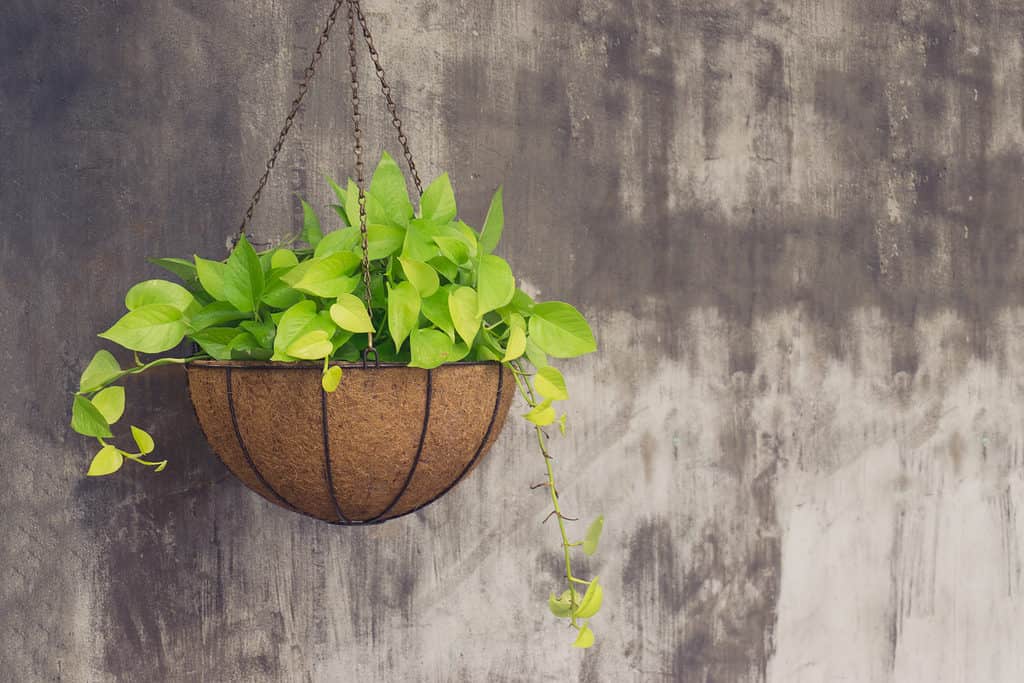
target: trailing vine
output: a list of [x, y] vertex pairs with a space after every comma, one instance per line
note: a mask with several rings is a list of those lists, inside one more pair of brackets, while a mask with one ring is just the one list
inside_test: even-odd
[[[132, 351], [132, 363], [124, 369], [108, 350], [97, 351], [83, 373], [72, 401], [72, 429], [98, 441], [87, 475], [100, 476], [116, 473], [127, 460], [160, 472], [169, 462], [149, 457], [157, 447], [151, 435], [134, 424], [128, 430], [136, 448], [130, 450], [116, 444], [112, 427], [125, 413], [125, 390], [118, 382], [156, 367], [201, 360], [322, 361], [322, 389], [333, 393], [343, 380], [343, 369], [332, 361], [357, 361], [368, 347], [371, 334], [379, 360], [427, 369], [464, 360], [501, 362], [510, 369], [529, 411], [524, 416], [533, 426], [546, 471], [546, 483], [561, 540], [567, 585], [560, 595], [550, 594], [548, 604], [555, 617], [566, 618], [577, 633], [574, 646], [587, 648], [595, 641], [589, 622], [601, 606], [603, 590], [597, 579], [587, 580], [572, 574], [572, 551], [580, 549], [589, 556], [595, 551], [604, 521], [598, 516], [581, 541], [570, 541], [555, 481], [547, 429], [566, 430], [566, 415], [556, 416], [555, 403], [569, 398], [564, 378], [548, 358], [571, 358], [597, 350], [588, 322], [574, 307], [561, 301], [536, 302], [518, 287], [508, 262], [493, 253], [504, 229], [502, 189], [497, 189], [480, 231], [457, 219], [456, 201], [447, 173], [437, 178], [424, 191], [417, 210], [410, 204], [405, 177], [385, 152], [365, 193], [352, 179], [344, 188], [328, 178], [338, 202], [330, 206], [342, 223], [339, 229], [325, 233], [315, 209], [303, 200], [304, 227], [298, 236], [260, 252], [242, 235], [226, 260], [159, 258], [150, 261], [176, 275], [180, 283], [155, 278], [131, 286], [125, 297], [126, 314], [99, 336]], [[139, 354], [165, 354], [189, 340], [201, 351], [181, 358], [163, 356], [144, 361]], [[360, 277], [365, 244], [369, 278]], [[365, 243], [359, 226], [365, 209]]]

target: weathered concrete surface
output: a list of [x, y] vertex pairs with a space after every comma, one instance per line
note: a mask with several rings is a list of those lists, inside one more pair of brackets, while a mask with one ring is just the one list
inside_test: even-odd
[[[66, 429], [68, 395], [129, 282], [155, 273], [143, 256], [222, 252], [286, 109], [325, 3], [274, 0], [240, 3], [13, 0], [0, 21], [0, 300], [6, 338], [0, 350], [6, 389], [0, 393], [0, 681], [313, 681], [358, 680], [447, 681], [1024, 681], [1024, 523], [1023, 373], [1024, 9], [1019, 2], [606, 2], [366, 2], [424, 175], [450, 170], [469, 221], [480, 221], [492, 188], [504, 181], [509, 226], [503, 252], [532, 289], [578, 303], [595, 322], [603, 352], [569, 364], [574, 430], [556, 447], [568, 509], [607, 517], [605, 542], [590, 566], [608, 586], [607, 608], [594, 625], [601, 645], [586, 655], [573, 650], [540, 601], [555, 585], [558, 563], [543, 496], [528, 489], [543, 470], [523, 428], [510, 424], [483, 467], [446, 499], [414, 517], [368, 530], [339, 530], [283, 513], [244, 490], [214, 460], [195, 426], [180, 375], [168, 371], [131, 384], [132, 419], [162, 436], [173, 465], [161, 476], [130, 469], [112, 480], [84, 481], [90, 446]], [[257, 216], [262, 236], [284, 235], [297, 221], [293, 191], [327, 202], [319, 174], [351, 171], [343, 44], [331, 43], [319, 80]], [[369, 144], [396, 149], [384, 120]]]

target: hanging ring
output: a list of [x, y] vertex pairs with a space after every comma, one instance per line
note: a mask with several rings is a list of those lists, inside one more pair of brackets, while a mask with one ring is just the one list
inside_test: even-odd
[[372, 347], [366, 347], [362, 352], [362, 365], [364, 369], [367, 368], [369, 360], [368, 359], [369, 354], [372, 353], [374, 357], [374, 367], [379, 367], [380, 365], [379, 354], [376, 348]]

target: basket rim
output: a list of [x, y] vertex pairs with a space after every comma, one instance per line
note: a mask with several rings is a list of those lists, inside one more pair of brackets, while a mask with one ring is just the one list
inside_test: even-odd
[[[186, 369], [193, 367], [206, 368], [222, 368], [276, 370], [291, 370], [314, 369], [322, 372], [323, 363], [318, 361], [295, 361], [227, 360], [204, 359], [191, 361], [184, 364]], [[403, 369], [419, 371], [425, 371], [425, 369], [396, 362], [364, 363], [360, 361], [353, 362], [343, 361], [331, 361], [328, 366], [336, 366], [346, 369], [359, 370], [390, 369]], [[453, 366], [484, 366], [503, 365], [498, 361], [458, 361], [451, 363], [445, 363], [432, 369], [437, 370], [441, 368]]]

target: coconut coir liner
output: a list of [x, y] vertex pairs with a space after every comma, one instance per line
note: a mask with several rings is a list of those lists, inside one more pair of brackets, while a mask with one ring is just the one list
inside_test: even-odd
[[380, 521], [411, 512], [435, 500], [468, 473], [486, 453], [504, 424], [514, 393], [514, 380], [509, 370], [494, 362], [445, 365], [429, 371], [399, 366], [373, 368], [345, 367], [340, 387], [330, 395], [320, 389], [320, 367], [315, 365], [201, 361], [187, 365], [190, 392], [203, 432], [228, 469], [247, 486], [275, 504], [330, 522]]

